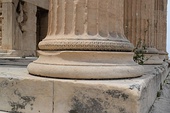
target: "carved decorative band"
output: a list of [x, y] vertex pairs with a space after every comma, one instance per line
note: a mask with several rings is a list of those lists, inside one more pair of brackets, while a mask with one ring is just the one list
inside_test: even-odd
[[43, 41], [39, 43], [39, 48], [42, 50], [79, 50], [96, 51], [132, 51], [133, 49], [133, 45], [131, 43], [127, 42], [122, 42], [106, 41], [95, 41], [89, 40], [91, 41], [83, 40], [84, 41], [80, 40], [49, 40], [47, 41]]

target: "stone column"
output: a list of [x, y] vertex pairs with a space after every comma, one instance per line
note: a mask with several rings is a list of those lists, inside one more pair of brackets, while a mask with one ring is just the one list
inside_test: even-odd
[[35, 61], [28, 66], [29, 73], [37, 75], [61, 78], [66, 78], [89, 79], [101, 79], [120, 78], [124, 78], [141, 76], [143, 73], [143, 68], [134, 62], [132, 58], [133, 56], [132, 49], [133, 51], [133, 45], [128, 41], [124, 35], [123, 24], [124, 4], [124, 0], [50, 0], [49, 14], [48, 33], [46, 37], [43, 41], [39, 43], [39, 47], [42, 51], [40, 53], [40, 57]]
[[144, 64], [160, 64], [163, 62], [159, 58], [158, 50], [156, 48], [156, 44], [154, 43], [156, 39], [154, 34], [155, 32], [154, 13], [155, 4], [155, 0], [129, 0], [125, 1], [125, 9], [124, 20], [124, 24], [125, 34], [130, 41], [131, 42], [132, 42], [136, 47], [140, 40], [141, 42], [142, 40], [143, 44], [142, 46], [146, 46], [147, 50], [146, 51]]
[[159, 51], [159, 55], [161, 59], [168, 59], [168, 54], [166, 50], [166, 40], [167, 36], [166, 38], [167, 29], [166, 31], [167, 25], [166, 27], [167, 23], [167, 0], [155, 0], [155, 32], [156, 30], [155, 35], [156, 38], [155, 43], [156, 47]]

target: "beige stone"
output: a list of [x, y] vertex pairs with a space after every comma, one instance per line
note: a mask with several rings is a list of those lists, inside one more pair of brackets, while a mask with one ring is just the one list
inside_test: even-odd
[[156, 0], [134, 0], [125, 0], [125, 4], [124, 9], [125, 7], [124, 14], [124, 24], [125, 34], [130, 41], [130, 42], [134, 44], [134, 46], [138, 46], [137, 45], [140, 40], [145, 41], [146, 46], [149, 47], [154, 47], [154, 39], [155, 41], [154, 34], [154, 1]]
[[[99, 52], [89, 51], [69, 51], [57, 52], [57, 50], [54, 54], [54, 52], [43, 52], [39, 53], [41, 54], [38, 60], [34, 61], [34, 63], [30, 66], [28, 66], [28, 70], [35, 74], [39, 75], [44, 76], [50, 75], [50, 77], [66, 78], [87, 79], [94, 79], [103, 78], [108, 79], [113, 77], [116, 78], [124, 78], [126, 74], [127, 79], [129, 77], [135, 77], [140, 73], [142, 73], [141, 67], [140, 67], [135, 63], [134, 62], [132, 58], [133, 57], [133, 53], [115, 52], [103, 52], [97, 51]], [[39, 65], [40, 63], [45, 64], [40, 66]], [[52, 65], [47, 65], [49, 64], [54, 64]]]
[[42, 76], [46, 76], [64, 78], [90, 79], [99, 79], [120, 78], [124, 78], [141, 76], [143, 72], [143, 67], [136, 64], [132, 59], [132, 53], [130, 53], [133, 49], [133, 45], [128, 41], [124, 35], [123, 24], [123, 11], [124, 1], [114, 0], [108, 1], [104, 1], [96, 0], [85, 2], [84, 0], [70, 1], [66, 1], [50, 0], [48, 31], [47, 35], [45, 39], [39, 43], [39, 47], [42, 51], [38, 60], [30, 64], [28, 68], [29, 73]]
[[[159, 12], [160, 11], [155, 11], [157, 6], [157, 1], [163, 2], [163, 0], [137, 0], [135, 1], [131, 0], [127, 0], [129, 1], [125, 1], [125, 6], [124, 23], [125, 34], [130, 41], [131, 42], [136, 46], [138, 45], [139, 41], [143, 41], [143, 45], [141, 46], [145, 46], [147, 52], [145, 55], [145, 59], [147, 59], [147, 61], [143, 63], [148, 64], [161, 64], [163, 61], [163, 59], [160, 59], [159, 55], [159, 51], [155, 49], [158, 49], [157, 45], [158, 45], [156, 42], [159, 40], [159, 43], [159, 45], [162, 45], [160, 42], [164, 41], [162, 40], [166, 41], [166, 39], [160, 39], [163, 41], [160, 41], [159, 39], [161, 38], [157, 35], [160, 31], [158, 30], [158, 26], [154, 26], [157, 25], [158, 25], [157, 21], [156, 23], [157, 18], [155, 14]], [[161, 20], [159, 24], [164, 25], [166, 24], [163, 24], [167, 21], [163, 20], [162, 21]], [[160, 30], [164, 32], [159, 33], [163, 35], [167, 31], [162, 29]], [[166, 4], [165, 2], [164, 6]], [[163, 37], [166, 38], [166, 37], [167, 36]], [[164, 45], [166, 45], [165, 43]]]
[[147, 48], [147, 50], [145, 54], [144, 55], [145, 60], [144, 64], [147, 65], [151, 65], [149, 64], [155, 65], [159, 65], [163, 63], [163, 59], [160, 58], [159, 51], [155, 48]]
[[[1, 69], [0, 76], [1, 74], [0, 81], [0, 111], [16, 112], [29, 113], [52, 113], [53, 103], [53, 83], [45, 79], [40, 81], [39, 80], [35, 78], [31, 78], [28, 75], [26, 70], [22, 70], [25, 68], [19, 68], [13, 67], [15, 68], [8, 68], [7, 71], [5, 67], [0, 67]], [[4, 72], [1, 71], [4, 70]]]
[[[41, 113], [75, 113], [73, 112], [82, 113], [105, 113], [105, 111], [108, 113], [120, 113], [124, 112], [131, 113], [148, 113], [156, 97], [157, 93], [160, 89], [160, 84], [163, 83], [170, 70], [168, 69], [168, 65], [166, 64], [158, 66], [145, 65], [145, 74], [141, 77], [131, 79], [103, 80], [81, 80], [59, 79], [54, 79], [31, 76], [28, 74], [26, 68], [22, 67], [6, 66], [7, 67], [0, 66], [0, 105], [5, 105], [0, 107], [0, 111], [11, 111], [12, 108], [9, 103], [10, 102], [21, 104], [25, 96], [27, 96], [27, 99], [31, 99], [30, 103], [26, 105], [25, 109], [18, 109], [17, 112], [32, 113], [39, 113], [39, 109]], [[35, 102], [34, 99], [30, 97], [35, 97]], [[34, 104], [31, 107], [30, 104]]]
[[166, 24], [167, 0], [137, 0], [135, 1], [131, 0], [127, 0], [129, 1], [125, 1], [125, 7], [124, 20], [124, 24], [125, 34], [130, 41], [131, 42], [136, 46], [139, 40], [140, 39], [144, 40], [147, 47], [155, 48], [159, 50], [161, 49], [162, 50], [166, 51]]
[[48, 10], [49, 8], [49, 0], [22, 0], [29, 3], [30, 3], [34, 5], [42, 8]]
[[[15, 56], [24, 57], [28, 57], [36, 56], [37, 44], [38, 41], [40, 40], [38, 36], [39, 32], [43, 32], [45, 35], [47, 31], [46, 29], [39, 31], [37, 25], [40, 24], [37, 15], [37, 10], [40, 11], [40, 8], [37, 6], [42, 6], [42, 8], [48, 6], [48, 0], [45, 0], [41, 2], [41, 3], [37, 5], [37, 2], [39, 1], [32, 2], [34, 1], [29, 1], [29, 2], [25, 0], [26, 1], [10, 0], [2, 0], [2, 16], [0, 16], [0, 22], [2, 18], [2, 30], [0, 26], [0, 35], [2, 35], [0, 39], [1, 46], [0, 47], [0, 57], [17, 57]], [[42, 20], [45, 21], [49, 21], [46, 19]], [[44, 36], [43, 34], [41, 37]], [[43, 24], [47, 25], [44, 23], [43, 23]]]
[[155, 5], [155, 28], [156, 30], [155, 35], [156, 41], [155, 43], [156, 47], [159, 51], [163, 51], [166, 52], [166, 32], [167, 32], [166, 28], [168, 27], [166, 27], [167, 23], [166, 25], [167, 21], [167, 0], [156, 0]]
[[163, 60], [167, 60], [168, 58], [168, 53], [164, 51], [159, 51], [159, 58]]

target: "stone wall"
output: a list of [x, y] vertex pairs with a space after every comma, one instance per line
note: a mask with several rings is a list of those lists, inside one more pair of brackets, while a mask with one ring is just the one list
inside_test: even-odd
[[[4, 38], [0, 38], [0, 43], [2, 46], [0, 51], [7, 52], [2, 55], [3, 54], [0, 54], [1, 58], [3, 56], [18, 56], [25, 57], [32, 56], [36, 56], [36, 52], [38, 43], [40, 41], [46, 36], [47, 30], [48, 14], [47, 10], [43, 9], [40, 8], [40, 6], [47, 8], [46, 5], [42, 5], [42, 3], [37, 6], [37, 2], [35, 0], [35, 5], [33, 1], [21, 0], [23, 1], [15, 0], [10, 1], [4, 0], [2, 0], [2, 4], [3, 20], [1, 17], [2, 21], [2, 37]], [[46, 2], [41, 1], [45, 4]], [[42, 10], [39, 11], [39, 8], [40, 9]], [[38, 12], [37, 11], [38, 8]]]

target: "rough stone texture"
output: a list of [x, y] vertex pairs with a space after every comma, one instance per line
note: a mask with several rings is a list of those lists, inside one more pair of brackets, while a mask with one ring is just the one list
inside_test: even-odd
[[159, 53], [159, 51], [155, 48], [147, 48], [147, 50], [145, 54], [144, 55], [144, 56], [146, 60], [144, 63], [144, 65], [151, 65], [149, 64], [153, 65], [157, 65], [162, 64], [164, 59], [161, 59]]
[[7, 65], [16, 66], [26, 66], [31, 62], [37, 59], [38, 58], [32, 57], [28, 58], [27, 56], [27, 58], [13, 57], [0, 57], [0, 65], [7, 66]]
[[[55, 89], [61, 89], [59, 90], [55, 90], [54, 94], [55, 96], [55, 102], [54, 107], [56, 108], [54, 113], [109, 113], [148, 113], [152, 104], [153, 104], [156, 97], [157, 92], [159, 89], [160, 85], [163, 81], [167, 75], [168, 71], [164, 71], [168, 69], [166, 69], [162, 66], [158, 68], [155, 68], [155, 71], [152, 71], [140, 78], [124, 80], [115, 80], [89, 81], [81, 81], [77, 80], [71, 81], [71, 82], [67, 80], [58, 82], [59, 83], [55, 83]], [[146, 69], [151, 68], [150, 66], [146, 67]], [[62, 95], [59, 98], [58, 95]], [[59, 88], [62, 87], [62, 89]], [[68, 93], [65, 92], [70, 92]]]
[[7, 66], [0, 66], [0, 106], [0, 111], [11, 111], [11, 110], [23, 113], [39, 113], [39, 109], [41, 113], [114, 113], [147, 113], [154, 102], [157, 95], [157, 93], [160, 89], [160, 85], [165, 79], [169, 71], [167, 63], [165, 63], [161, 66], [152, 66], [146, 65], [145, 68], [146, 72], [142, 77], [130, 79], [114, 80], [78, 80], [60, 79], [56, 79], [44, 78], [32, 76], [28, 74], [25, 67]]
[[34, 5], [30, 3], [18, 1], [19, 0], [12, 0], [10, 1], [2, 0], [2, 18], [3, 16], [2, 23], [2, 45], [0, 49], [7, 52], [0, 53], [1, 58], [2, 57], [13, 56], [23, 56], [21, 57], [30, 56], [36, 56], [37, 43], [36, 40], [36, 31], [37, 33], [36, 27], [37, 27], [36, 23], [37, 19], [36, 16], [37, 10], [37, 6]]
[[170, 104], [170, 72], [169, 75], [165, 80], [162, 85], [162, 87], [159, 93], [158, 92], [158, 96], [155, 102], [154, 101], [154, 105], [152, 107], [151, 111], [148, 113], [170, 113], [170, 106], [169, 108]]
[[37, 6], [34, 5], [26, 2], [23, 5], [23, 14], [21, 14], [19, 18], [21, 19], [19, 23], [21, 27], [22, 34], [20, 46], [20, 50], [23, 51], [23, 55], [28, 56], [36, 56], [36, 26], [37, 26], [36, 24], [37, 20], [36, 18]]
[[10, 113], [52, 113], [53, 99], [53, 83], [47, 79], [43, 79], [39, 80], [38, 78], [31, 77], [31, 76], [27, 74], [27, 72], [24, 67], [13, 67], [8, 66], [8, 68], [6, 67], [0, 67], [1, 68], [0, 77], [0, 111], [6, 111]]

